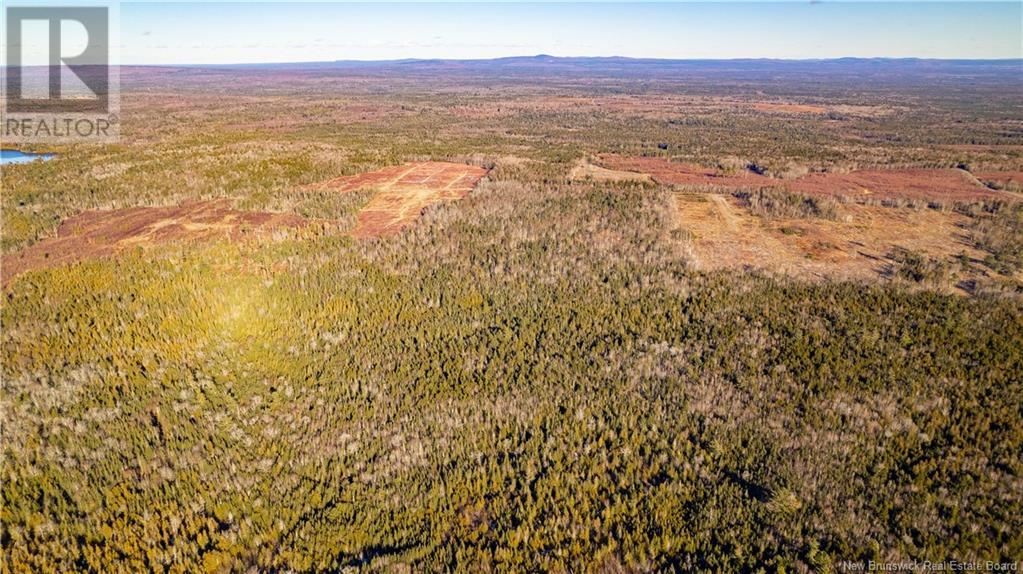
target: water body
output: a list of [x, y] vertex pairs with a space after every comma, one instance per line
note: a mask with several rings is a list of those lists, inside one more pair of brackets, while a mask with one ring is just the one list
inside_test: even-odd
[[16, 150], [5, 150], [0, 150], [0, 165], [13, 164], [21, 164], [39, 160], [45, 161], [54, 158], [55, 154], [23, 152]]

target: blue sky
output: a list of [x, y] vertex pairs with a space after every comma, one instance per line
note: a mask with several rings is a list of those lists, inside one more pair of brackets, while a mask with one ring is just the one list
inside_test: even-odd
[[619, 56], [673, 58], [819, 58], [844, 57], [1023, 58], [1023, 3], [1016, 0], [1003, 2], [840, 2], [578, 3], [387, 3], [365, 4], [274, 2], [187, 3], [121, 2], [121, 59], [124, 64], [241, 63], [413, 58], [484, 58], [545, 53], [561, 56]]

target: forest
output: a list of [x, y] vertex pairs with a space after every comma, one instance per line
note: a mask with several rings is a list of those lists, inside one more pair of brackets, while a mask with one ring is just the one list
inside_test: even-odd
[[[3, 167], [3, 258], [53, 236], [61, 221], [83, 210], [135, 208], [226, 197], [240, 210], [279, 212], [342, 222], [250, 238], [140, 245], [115, 255], [27, 271], [4, 282], [2, 303], [2, 463], [0, 467], [0, 572], [839, 572], [844, 561], [967, 560], [1013, 561], [1023, 556], [1023, 206], [1011, 182], [991, 185], [1005, 200], [876, 208], [935, 210], [961, 217], [960, 242], [984, 257], [938, 257], [911, 251], [892, 252], [887, 275], [874, 281], [811, 279], [756, 269], [695, 269], [689, 255], [694, 236], [676, 210], [679, 193], [721, 193], [659, 183], [570, 178], [579, 160], [607, 153], [666, 158], [733, 172], [752, 164], [771, 177], [872, 168], [949, 168], [973, 174], [1023, 172], [1023, 106], [1013, 79], [984, 69], [909, 67], [860, 85], [856, 71], [806, 68], [760, 75], [686, 68], [636, 75], [573, 67], [564, 72], [538, 67], [443, 75], [427, 69], [395, 77], [385, 69], [124, 69], [122, 143], [100, 147], [54, 146], [55, 160]], [[465, 199], [428, 207], [417, 221], [394, 236], [358, 239], [344, 232], [373, 190], [340, 195], [309, 184], [424, 159], [473, 164], [490, 172]], [[756, 221], [839, 220], [846, 203], [771, 188], [727, 193]], [[824, 115], [753, 107], [763, 101], [828, 109]], [[975, 286], [955, 291], [956, 274], [968, 268]], [[822, 73], [837, 80], [819, 90]]]

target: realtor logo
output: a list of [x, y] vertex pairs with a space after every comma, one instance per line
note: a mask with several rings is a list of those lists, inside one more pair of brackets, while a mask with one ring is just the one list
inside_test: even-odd
[[113, 32], [111, 3], [107, 2], [56, 6], [33, 2], [5, 3], [3, 32], [4, 64], [2, 120], [0, 134], [4, 140], [38, 142], [109, 141], [116, 138], [119, 106], [117, 68], [112, 64]]
[[[9, 7], [6, 14], [7, 52], [7, 108], [9, 112], [56, 111], [69, 112], [107, 112], [109, 102], [109, 24], [108, 7]], [[23, 89], [23, 25], [27, 22], [44, 22], [48, 33], [48, 61], [41, 71], [46, 71], [48, 91], [45, 98], [26, 98]], [[87, 33], [87, 44], [81, 54], [66, 56], [62, 45], [62, 29], [65, 23], [78, 22]], [[92, 93], [94, 97], [64, 98], [62, 87], [65, 69], [75, 75]]]

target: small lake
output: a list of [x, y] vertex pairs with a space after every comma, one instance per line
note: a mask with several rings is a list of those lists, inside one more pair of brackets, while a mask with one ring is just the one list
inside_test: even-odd
[[20, 164], [27, 163], [38, 160], [48, 160], [54, 158], [54, 154], [23, 152], [16, 150], [9, 150], [5, 149], [0, 151], [0, 165], [13, 164]]

